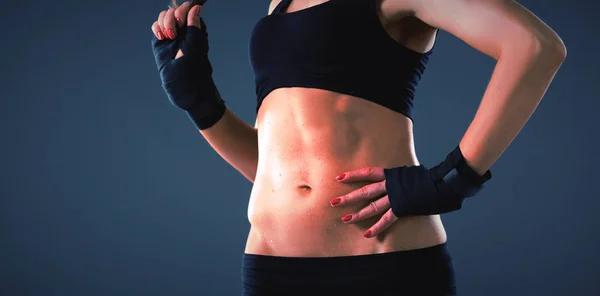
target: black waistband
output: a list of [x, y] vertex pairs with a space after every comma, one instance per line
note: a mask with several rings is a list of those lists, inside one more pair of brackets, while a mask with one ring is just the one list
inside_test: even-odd
[[389, 267], [394, 267], [399, 264], [403, 264], [409, 266], [413, 264], [422, 265], [431, 262], [447, 261], [451, 260], [446, 243], [426, 248], [403, 251], [398, 251], [385, 253], [361, 255], [332, 257], [292, 257], [274, 256], [251, 254], [243, 254], [242, 267], [247, 268], [261, 270], [270, 270], [283, 272], [293, 270], [300, 270], [313, 269], [318, 266], [320, 271], [334, 271], [342, 272], [346, 269], [354, 268], [359, 266], [363, 269], [379, 269]]
[[330, 257], [290, 257], [244, 254], [242, 261], [242, 271], [244, 295], [297, 295], [307, 295], [316, 291], [333, 291], [336, 296], [343, 292], [349, 296], [358, 291], [379, 291], [380, 294], [368, 294], [372, 295], [401, 295], [427, 291], [433, 295], [452, 295], [454, 288], [454, 274], [450, 256], [445, 243], [436, 246], [414, 250], [365, 255]]

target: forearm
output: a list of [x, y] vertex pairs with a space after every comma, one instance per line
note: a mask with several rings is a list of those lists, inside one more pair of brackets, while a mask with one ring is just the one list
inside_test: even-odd
[[518, 134], [530, 117], [538, 105], [565, 57], [564, 45], [559, 41], [544, 41], [540, 38], [533, 41], [525, 48], [516, 46], [503, 51], [498, 61], [491, 79], [474, 119], [468, 128], [460, 143], [460, 147], [467, 163], [479, 174], [485, 173], [497, 160]]
[[211, 127], [200, 131], [207, 141], [220, 156], [249, 180], [254, 183], [258, 160], [258, 138], [256, 129], [238, 117], [228, 109], [221, 119]]

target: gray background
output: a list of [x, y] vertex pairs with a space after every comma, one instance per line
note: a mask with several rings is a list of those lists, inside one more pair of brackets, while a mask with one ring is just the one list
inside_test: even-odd
[[[0, 198], [0, 295], [240, 295], [240, 263], [249, 226], [246, 211], [251, 184], [213, 152], [181, 111], [170, 105], [160, 86], [150, 47], [150, 25], [169, 1], [16, 1], [6, 2], [0, 13], [2, 25], [0, 108]], [[521, 2], [554, 28], [563, 37], [569, 51], [567, 59], [534, 116], [509, 149], [493, 167], [494, 178], [486, 189], [460, 212], [444, 215], [461, 295], [600, 295], [597, 223], [600, 201], [598, 190], [598, 136], [599, 50], [597, 6], [590, 1], [558, 1], [526, 0]], [[417, 94], [415, 116], [416, 144], [420, 161], [429, 166], [439, 162], [459, 141], [475, 111], [491, 73], [494, 61], [443, 32]], [[250, 124], [255, 122], [255, 103], [253, 79], [247, 56], [247, 43], [253, 24], [267, 12], [268, 1], [210, 0], [203, 13], [209, 28], [215, 80], [230, 108]]]

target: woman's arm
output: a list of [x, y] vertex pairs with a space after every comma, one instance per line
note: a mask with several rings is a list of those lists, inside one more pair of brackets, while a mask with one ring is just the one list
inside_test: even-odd
[[221, 119], [215, 124], [208, 129], [200, 130], [200, 132], [217, 153], [251, 182], [254, 182], [257, 168], [258, 158], [258, 140], [257, 129], [245, 122], [227, 109]]
[[465, 198], [473, 196], [491, 176], [488, 170], [514, 139], [534, 111], [566, 56], [566, 48], [557, 34], [526, 9], [511, 0], [382, 0], [381, 10], [385, 18], [391, 20], [405, 16], [410, 13], [430, 25], [449, 32], [484, 53], [496, 59], [497, 63], [492, 77], [476, 115], [459, 145], [444, 161], [430, 169], [419, 166], [405, 166], [393, 168], [365, 168], [343, 173], [345, 177], [337, 180], [343, 182], [372, 181], [376, 182], [332, 200], [332, 206], [342, 206], [359, 201], [365, 202], [372, 201], [369, 205], [352, 215], [351, 224], [381, 214], [381, 218], [363, 234], [366, 238], [376, 237], [402, 216], [413, 215], [428, 215], [446, 213], [460, 209]]
[[[468, 164], [477, 172], [482, 174], [488, 170], [510, 144], [528, 120], [541, 100], [553, 78], [566, 56], [565, 46], [559, 36], [548, 26], [524, 7], [511, 0], [386, 0], [388, 9], [393, 9], [400, 14], [402, 9], [412, 11], [415, 16], [430, 25], [451, 33], [476, 49], [496, 59], [497, 64], [474, 119], [468, 128], [460, 143], [460, 147]], [[406, 7], [408, 1], [410, 7]]]
[[[163, 86], [171, 102], [176, 106], [186, 111], [189, 117], [212, 147], [231, 165], [252, 182], [255, 178], [258, 160], [258, 151], [257, 130], [233, 114], [225, 105], [212, 79], [212, 70], [208, 56], [208, 43], [206, 29], [200, 18], [201, 6], [194, 3], [204, 3], [204, 1], [183, 2], [180, 6], [173, 0], [173, 7], [161, 12], [157, 21], [153, 23], [152, 30], [155, 35], [152, 42], [153, 50]], [[178, 27], [187, 26], [186, 36], [177, 44], [170, 41], [177, 38]], [[184, 59], [184, 54], [192, 58]]]

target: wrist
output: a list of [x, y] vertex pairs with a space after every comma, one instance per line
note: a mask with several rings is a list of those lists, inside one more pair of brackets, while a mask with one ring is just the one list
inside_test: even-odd
[[472, 168], [468, 164], [465, 159], [459, 145], [452, 152], [448, 154], [445, 160], [433, 169], [433, 175], [435, 182], [442, 182], [451, 188], [454, 193], [463, 198], [473, 196], [483, 188], [483, 184], [491, 178], [491, 173], [488, 169], [484, 174], [480, 175]]
[[[461, 160], [457, 163], [456, 168], [457, 172], [476, 185], [480, 185], [488, 181], [491, 177], [491, 173], [489, 170], [485, 170], [474, 168], [464, 156], [461, 156]], [[459, 147], [457, 152], [462, 154]]]
[[462, 159], [464, 159], [465, 165], [468, 166], [468, 169], [473, 172], [480, 176], [484, 176], [487, 172], [490, 166], [486, 159], [487, 157], [482, 156], [486, 153], [482, 153], [482, 149], [477, 147], [476, 145], [465, 145], [462, 140], [458, 145], [457, 149], [459, 149], [461, 153]]
[[205, 100], [189, 109], [185, 110], [187, 114], [190, 119], [199, 130], [203, 130], [207, 129], [211, 127], [219, 121], [224, 115], [226, 111], [226, 107], [225, 103], [220, 96], [217, 90], [215, 88], [215, 95], [209, 100]]

